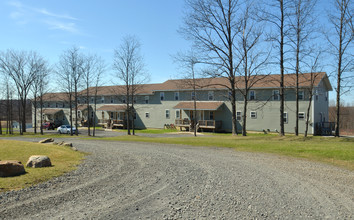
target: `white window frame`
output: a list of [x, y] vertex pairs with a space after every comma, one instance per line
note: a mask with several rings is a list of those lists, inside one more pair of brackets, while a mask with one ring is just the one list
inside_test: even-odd
[[[298, 115], [298, 119], [301, 120], [305, 120], [306, 118], [306, 113], [304, 112], [299, 112]], [[300, 118], [300, 115], [304, 115], [302, 116]]]
[[165, 100], [165, 96], [164, 92], [160, 92], [160, 100], [163, 101]]
[[[242, 111], [236, 111], [236, 119], [237, 121], [241, 121], [242, 119]], [[238, 116], [238, 114], [239, 114], [239, 115]]]
[[250, 111], [250, 118], [253, 119], [257, 119], [257, 112], [255, 111]]
[[149, 104], [149, 96], [145, 96], [145, 104]]
[[208, 99], [209, 101], [213, 101], [214, 99], [214, 91], [208, 91]]
[[[304, 96], [305, 94], [303, 90], [300, 90], [298, 93], [299, 100], [304, 100]], [[300, 99], [300, 94], [302, 94], [301, 97]]]
[[149, 112], [145, 112], [145, 118], [150, 118], [150, 113]]
[[169, 109], [165, 109], [165, 117], [166, 119], [170, 119], [170, 110]]
[[126, 103], [126, 100], [125, 95], [122, 99], [122, 103]]
[[91, 97], [91, 103], [94, 103], [94, 97]]
[[103, 95], [101, 98], [101, 103], [104, 103], [105, 101], [105, 99]]
[[[249, 100], [252, 101], [252, 100], [256, 100], [256, 91], [254, 90], [250, 90], [249, 93]], [[253, 91], [253, 96], [251, 96], [251, 95]], [[252, 97], [254, 98], [251, 98]]]
[[174, 95], [174, 100], [177, 101], [179, 100], [179, 92], [175, 92]]
[[288, 113], [286, 112], [283, 113], [284, 123], [286, 123], [287, 125], [288, 121]]
[[[273, 90], [273, 101], [279, 101], [280, 99], [280, 91], [278, 90]], [[275, 98], [276, 96], [277, 98], [278, 99]], [[277, 91], [277, 95], [276, 93]]]
[[111, 97], [110, 102], [110, 103], [114, 103], [114, 97]]
[[180, 110], [178, 109], [176, 110], [175, 111], [175, 117], [176, 119], [180, 119], [181, 118], [180, 115]]

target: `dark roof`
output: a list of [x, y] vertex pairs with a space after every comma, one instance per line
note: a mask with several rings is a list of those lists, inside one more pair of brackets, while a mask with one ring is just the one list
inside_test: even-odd
[[[225, 102], [215, 101], [197, 101], [196, 104], [196, 109], [199, 110], [210, 110], [215, 111], [221, 107], [221, 105]], [[176, 109], [193, 110], [194, 110], [194, 101], [189, 101], [185, 102], [181, 102], [177, 104], [177, 105], [172, 108]]]

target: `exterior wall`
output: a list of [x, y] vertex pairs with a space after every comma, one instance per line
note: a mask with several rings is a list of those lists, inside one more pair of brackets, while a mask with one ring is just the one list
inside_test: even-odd
[[[164, 100], [160, 99], [160, 91], [155, 91], [153, 94], [137, 96], [134, 106], [137, 113], [137, 117], [134, 124], [138, 128], [163, 128], [165, 124], [174, 124], [176, 117], [176, 109], [172, 108], [177, 105], [180, 101], [192, 101], [192, 90], [187, 91], [179, 91], [179, 100], [175, 100], [175, 91], [163, 91], [164, 95]], [[256, 99], [248, 101], [247, 120], [247, 130], [254, 131], [261, 131], [265, 130], [276, 131], [280, 131], [280, 101], [273, 99], [273, 90], [278, 90], [270, 88], [268, 89], [254, 89]], [[227, 90], [213, 90], [213, 100], [209, 100], [209, 90], [198, 90], [196, 96], [197, 101], [224, 101], [224, 104], [216, 111], [214, 111], [214, 120], [222, 122], [222, 130], [229, 132], [233, 129], [231, 120], [232, 116], [231, 104], [229, 100], [229, 94]], [[310, 117], [309, 134], [313, 132], [312, 126], [321, 120], [320, 113], [322, 114], [322, 119], [328, 120], [328, 98], [326, 99], [327, 92], [322, 82], [318, 89], [318, 99], [314, 98], [310, 111], [310, 115], [305, 117]], [[285, 96], [285, 111], [287, 114], [287, 121], [285, 124], [285, 132], [290, 133], [294, 133], [295, 123], [296, 118], [295, 111], [295, 89], [287, 89]], [[117, 104], [123, 104], [123, 96], [114, 96], [108, 95], [103, 99], [99, 96], [97, 102], [97, 109], [104, 105]], [[299, 107], [299, 112], [307, 112], [309, 93], [304, 89], [304, 95], [303, 100], [300, 100]], [[243, 107], [244, 103], [241, 93], [237, 92], [236, 97], [237, 101], [235, 110], [243, 112]], [[63, 109], [64, 115], [58, 116], [62, 118], [63, 124], [69, 124], [69, 109], [67, 103]], [[63, 106], [63, 103], [57, 102], [50, 102], [45, 104], [46, 108], [59, 108]], [[304, 133], [306, 120], [299, 120], [299, 132]], [[181, 119], [190, 118], [189, 111], [181, 110]], [[96, 111], [95, 121], [102, 119], [102, 111]], [[242, 118], [236, 122], [239, 132], [242, 127]], [[254, 119], [250, 117], [251, 111], [255, 111], [258, 116]], [[104, 119], [110, 119], [108, 112], [103, 111]], [[209, 111], [204, 111], [204, 118], [209, 119]], [[148, 96], [148, 104], [145, 103], [145, 96]], [[85, 100], [81, 98], [79, 103], [84, 104]], [[166, 117], [166, 110], [169, 110], [169, 117]], [[145, 117], [147, 112], [150, 117]], [[197, 121], [202, 118], [197, 116]], [[93, 104], [90, 99], [90, 103], [93, 108]]]

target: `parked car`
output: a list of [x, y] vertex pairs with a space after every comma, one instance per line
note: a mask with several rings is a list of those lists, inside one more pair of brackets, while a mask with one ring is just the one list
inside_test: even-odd
[[[61, 125], [61, 126], [57, 128], [58, 133], [63, 134], [63, 133], [66, 134], [70, 134], [71, 130], [71, 125]], [[76, 130], [76, 129], [73, 125], [72, 130], [74, 134]]]
[[42, 124], [42, 128], [48, 130], [54, 130], [56, 126], [55, 125], [53, 122], [46, 122]]

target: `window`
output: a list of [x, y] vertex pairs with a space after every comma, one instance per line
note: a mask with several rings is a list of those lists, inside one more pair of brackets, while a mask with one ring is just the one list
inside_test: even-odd
[[285, 112], [283, 114], [284, 123], [288, 123], [288, 114], [289, 113]]
[[91, 111], [91, 118], [94, 118], [94, 113], [95, 112]]
[[228, 99], [231, 100], [232, 94], [232, 92], [230, 91], [228, 91]]
[[304, 91], [300, 91], [299, 90], [298, 95], [299, 100], [304, 100]]
[[213, 99], [214, 101], [214, 91], [209, 91], [208, 94], [208, 100], [212, 101]]
[[58, 103], [55, 103], [56, 107], [57, 109], [58, 107]]
[[306, 118], [306, 114], [303, 112], [299, 112], [298, 115], [298, 119], [300, 120], [304, 120]]
[[126, 100], [124, 96], [122, 99], [122, 103], [126, 103]]
[[175, 92], [174, 94], [175, 100], [179, 100], [179, 92]]
[[104, 119], [104, 115], [105, 115], [103, 111], [102, 112], [102, 119]]
[[80, 98], [77, 98], [77, 101], [79, 105], [80, 103]]
[[110, 103], [114, 103], [114, 98], [112, 97], [111, 96]]
[[78, 118], [81, 118], [81, 111], [78, 111]]
[[170, 110], [166, 109], [165, 111], [165, 115], [166, 119], [169, 119], [170, 117]]
[[149, 96], [145, 96], [145, 104], [149, 104]]
[[48, 109], [50, 107], [50, 103], [48, 103], [47, 105]]
[[101, 103], [104, 103], [105, 101], [104, 97], [102, 95], [101, 99]]
[[114, 117], [114, 116], [113, 112], [110, 112], [110, 118], [113, 119]]
[[191, 92], [191, 98], [193, 101], [196, 97], [196, 96], [195, 92]]
[[164, 99], [164, 92], [160, 92], [160, 100], [163, 101]]
[[237, 111], [236, 114], [236, 120], [241, 121], [242, 117], [242, 115], [241, 111]]
[[250, 90], [249, 95], [249, 100], [255, 100], [256, 98], [256, 92], [254, 90]]
[[[63, 120], [62, 118], [63, 122], [65, 119], [65, 115], [63, 115]], [[44, 119], [44, 118], [43, 117], [43, 119]]]
[[275, 101], [279, 101], [280, 100], [279, 91], [280, 90], [273, 90], [273, 100]]
[[211, 111], [209, 113], [209, 120], [214, 120], [214, 113], [215, 112]]
[[325, 92], [325, 101], [328, 101], [328, 92]]
[[257, 112], [255, 111], [251, 111], [250, 114], [251, 119], [256, 119], [257, 117]]
[[180, 110], [176, 110], [175, 113], [175, 115], [176, 119], [180, 119]]
[[149, 112], [146, 112], [145, 115], [146, 118], [150, 118], [150, 116]]
[[137, 113], [135, 111], [133, 114], [133, 119], [136, 120], [137, 118]]
[[137, 97], [135, 95], [133, 98], [133, 103], [135, 104], [137, 101]]
[[91, 103], [94, 103], [94, 97], [91, 97]]

